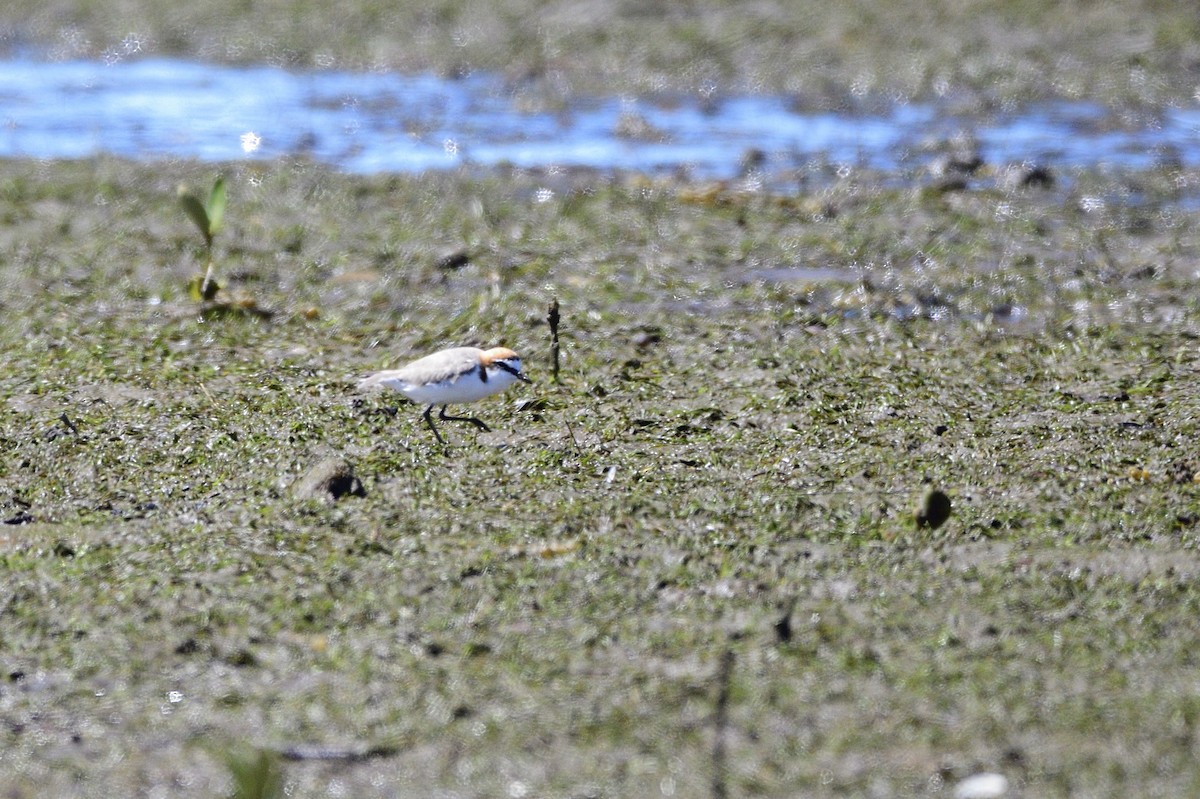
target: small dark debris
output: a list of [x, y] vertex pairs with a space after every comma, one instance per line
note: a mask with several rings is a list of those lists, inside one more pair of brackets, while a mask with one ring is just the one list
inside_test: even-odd
[[660, 330], [656, 329], [648, 329], [637, 332], [633, 337], [633, 344], [639, 348], [645, 348], [658, 343], [662, 340], [662, 335]]
[[431, 657], [436, 658], [443, 654], [445, 652], [445, 648], [438, 642], [432, 641], [426, 644], [425, 649], [426, 654]]
[[951, 512], [951, 501], [947, 494], [938, 489], [933, 489], [926, 494], [921, 507], [915, 514], [915, 520], [918, 527], [923, 528], [937, 529], [949, 519]]
[[589, 394], [597, 398], [605, 398], [608, 394], [607, 389], [601, 384], [594, 384], [589, 390]]
[[52, 551], [55, 556], [62, 558], [73, 558], [76, 553], [75, 549], [70, 545], [65, 542], [60, 541], [55, 543]]
[[942, 424], [938, 424], [934, 429], [935, 435], [940, 436], [944, 435], [949, 429], [948, 425]]
[[79, 434], [79, 430], [69, 418], [65, 412], [60, 415], [59, 419], [68, 429], [73, 435], [78, 436]]
[[547, 410], [549, 405], [545, 399], [541, 398], [535, 398], [533, 399], [528, 399], [518, 402], [516, 408], [518, 412], [531, 412], [535, 413]]
[[25, 510], [21, 510], [15, 515], [4, 520], [3, 523], [7, 525], [21, 525], [30, 523], [34, 521], [34, 517]]
[[272, 309], [259, 307], [253, 298], [246, 298], [229, 300], [225, 299], [213, 299], [209, 298], [204, 304], [201, 310], [201, 317], [205, 319], [238, 318], [249, 318], [270, 319], [277, 313]]
[[489, 644], [481, 642], [469, 642], [464, 649], [464, 653], [469, 657], [475, 657], [482, 656], [492, 653], [492, 648]]
[[328, 483], [328, 488], [329, 492], [336, 500], [348, 494], [353, 496], [362, 497], [366, 497], [366, 492], [360, 480], [355, 476], [351, 474], [339, 475]]
[[14, 683], [23, 681], [26, 677], [26, 673], [22, 670], [15, 670], [8, 673], [8, 680]]
[[781, 616], [773, 625], [773, 627], [777, 640], [782, 643], [787, 643], [793, 638], [793, 629], [791, 620], [797, 600], [794, 596], [784, 610]]
[[236, 667], [253, 667], [258, 665], [258, 660], [254, 653], [244, 648], [236, 651], [226, 658], [226, 662]]
[[965, 177], [955, 175], [939, 178], [931, 187], [932, 191], [941, 194], [964, 191], [969, 188], [969, 183]]
[[790, 642], [793, 633], [789, 614], [776, 621], [774, 625], [774, 631], [779, 642], [784, 643]]
[[197, 653], [199, 651], [200, 647], [197, 641], [193, 638], [186, 639], [177, 646], [174, 651], [176, 655], [189, 655]]
[[372, 555], [379, 555], [392, 556], [392, 551], [388, 547], [374, 540], [364, 540], [359, 542], [355, 545], [347, 548], [347, 554], [363, 556]]
[[359, 478], [354, 475], [352, 466], [343, 458], [332, 456], [323, 459], [292, 484], [291, 492], [297, 499], [318, 499], [324, 501], [336, 501], [347, 495], [366, 497], [366, 491]]
[[1037, 164], [1027, 163], [1014, 166], [1007, 170], [1005, 184], [1011, 188], [1050, 188], [1054, 186], [1055, 180], [1053, 173], [1047, 166]]
[[450, 270], [460, 268], [470, 263], [471, 259], [470, 253], [464, 249], [454, 251], [443, 255], [436, 260], [435, 267], [440, 270]]
[[455, 707], [452, 712], [453, 718], [458, 719], [468, 718], [474, 715], [474, 710], [469, 706], [460, 704]]
[[962, 175], [973, 175], [985, 162], [978, 150], [970, 148], [965, 148], [946, 154], [933, 163], [933, 171], [937, 174], [944, 176], [957, 174]]
[[740, 174], [744, 176], [752, 172], [761, 170], [766, 163], [768, 158], [767, 154], [763, 149], [755, 147], [748, 147], [742, 153], [738, 162]]
[[993, 319], [998, 322], [1009, 322], [1014, 320], [1014, 317], [1021, 311], [1014, 304], [1007, 302], [1001, 302], [993, 305], [988, 312]]
[[1195, 469], [1191, 464], [1185, 461], [1180, 460], [1172, 463], [1168, 468], [1167, 474], [1172, 483], [1179, 484], [1185, 484], [1192, 483], [1195, 478]]

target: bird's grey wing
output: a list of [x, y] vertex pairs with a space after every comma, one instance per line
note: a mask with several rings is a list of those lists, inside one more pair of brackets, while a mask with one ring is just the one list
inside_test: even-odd
[[468, 373], [480, 365], [479, 351], [472, 347], [461, 347], [446, 350], [424, 357], [407, 365], [399, 370], [400, 378], [408, 382], [438, 382]]
[[366, 378], [358, 384], [360, 389], [366, 389], [387, 383], [399, 382], [411, 385], [442, 381], [452, 377], [466, 373], [480, 365], [478, 349], [468, 347], [460, 347], [446, 350], [426, 356], [410, 363], [399, 369], [381, 371]]

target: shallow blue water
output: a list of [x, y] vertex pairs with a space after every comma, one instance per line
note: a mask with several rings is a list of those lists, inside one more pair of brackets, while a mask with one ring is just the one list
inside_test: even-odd
[[[1086, 103], [1048, 105], [979, 121], [944, 116], [932, 105], [901, 105], [880, 116], [797, 113], [785, 96], [735, 96], [704, 104], [690, 98], [624, 100], [615, 98], [583, 99], [558, 112], [527, 112], [499, 78], [478, 75], [456, 80], [424, 75], [327, 71], [293, 72], [271, 67], [234, 67], [170, 59], [143, 59], [112, 63], [0, 60], [0, 156], [67, 158], [105, 153], [134, 158], [179, 157], [212, 160], [261, 159], [301, 153], [344, 170], [363, 173], [451, 168], [461, 165], [574, 166], [652, 172], [685, 168], [695, 177], [732, 177], [748, 149], [763, 151], [772, 169], [786, 169], [812, 159], [890, 169], [918, 165], [929, 158], [928, 143], [965, 129], [974, 134], [988, 163], [1031, 161], [1057, 166], [1106, 164], [1139, 168], [1166, 158], [1188, 165], [1200, 164], [1200, 108], [1176, 109], [1146, 127], [1110, 126], [1104, 108]], [[632, 119], [642, 128], [636, 139], [619, 134]], [[247, 152], [244, 134], [257, 136], [258, 146]]]

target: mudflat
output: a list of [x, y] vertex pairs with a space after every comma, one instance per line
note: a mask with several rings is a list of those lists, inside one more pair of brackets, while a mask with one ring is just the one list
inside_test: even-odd
[[[1196, 791], [1198, 524], [1200, 520], [1196, 170], [1168, 159], [1146, 170], [1054, 169], [1052, 180], [1009, 180], [1003, 164], [984, 164], [967, 180], [844, 169], [785, 193], [651, 175], [504, 169], [353, 177], [301, 159], [223, 165], [100, 159], [0, 162], [1, 425], [0, 430], [0, 789], [5, 795], [688, 796], [951, 796], [955, 783], [981, 771], [1006, 775], [1012, 796], [1188, 795]], [[1079, 94], [1144, 115], [1187, 100], [1194, 38], [1167, 27], [1171, 6], [1107, 5], [1062, 26], [1067, 10], [912, 4], [904, 24], [866, 6], [807, 10], [715, 4], [646, 11], [618, 5], [340, 6], [341, 12], [196, 4], [167, 13], [130, 3], [103, 17], [100, 4], [17, 4], [0, 18], [13, 41], [99, 58], [135, 31], [142, 46], [203, 58], [446, 70], [468, 68], [567, 78], [572, 93], [594, 73], [629, 89], [698, 90], [706, 69], [719, 89], [744, 83], [815, 97], [879, 100], [960, 87], [969, 104]], [[472, 406], [493, 430], [447, 424], [442, 447], [402, 397], [356, 393], [359, 377], [457, 344], [513, 347], [534, 383]], [[209, 253], [177, 200], [180, 183], [202, 196], [224, 174], [228, 203], [210, 252], [220, 290], [206, 301], [193, 294]], [[554, 381], [547, 307], [561, 307], [559, 380]], [[949, 518], [933, 513], [935, 490], [950, 498]]]

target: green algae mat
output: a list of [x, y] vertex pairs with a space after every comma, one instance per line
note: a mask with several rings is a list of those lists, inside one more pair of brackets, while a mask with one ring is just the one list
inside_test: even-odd
[[[179, 183], [204, 196], [215, 167], [104, 161], [0, 163], [0, 262], [5, 307], [0, 552], [5, 588], [0, 621], [0, 783], [7, 795], [245, 795], [256, 775], [295, 795], [762, 796], [925, 795], [980, 771], [1001, 772], [1022, 795], [1185, 794], [1195, 789], [1199, 502], [1197, 216], [1173, 192], [1186, 173], [1142, 174], [1140, 205], [1084, 203], [1110, 176], [1072, 175], [1072, 187], [941, 191], [854, 175], [792, 198], [634, 178], [523, 174], [350, 178], [304, 163], [229, 167], [224, 223], [213, 239], [215, 296], [193, 294], [208, 253], [176, 197]], [[452, 343], [512, 346], [534, 383], [471, 406], [494, 431], [446, 422], [442, 447], [403, 397], [357, 393], [358, 378]], [[559, 301], [560, 375], [555, 383], [547, 307]]]

